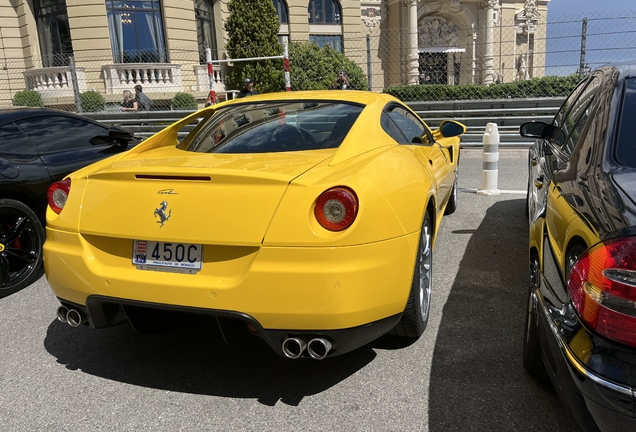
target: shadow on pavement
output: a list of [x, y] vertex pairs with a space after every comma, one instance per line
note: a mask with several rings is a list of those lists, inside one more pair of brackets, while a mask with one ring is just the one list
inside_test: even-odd
[[47, 351], [69, 369], [129, 384], [178, 392], [237, 398], [254, 398], [264, 405], [273, 406], [279, 401], [296, 407], [304, 397], [324, 391], [344, 380], [371, 362], [377, 356], [370, 347], [364, 347], [353, 352], [324, 361], [309, 359], [290, 360], [275, 355], [265, 342], [254, 336], [241, 332], [240, 336], [234, 332], [228, 341], [232, 346], [226, 345], [213, 317], [195, 317], [182, 327], [169, 333], [154, 335], [142, 335], [137, 333], [127, 324], [112, 328], [93, 330], [85, 327], [74, 329], [56, 320], [49, 325], [44, 344]]
[[[528, 277], [527, 262], [528, 234], [527, 220], [522, 216], [526, 200], [504, 200], [496, 203], [489, 208], [482, 222], [469, 241], [443, 312], [432, 361], [429, 395], [429, 430], [433, 432], [464, 431], [569, 431], [573, 430], [566, 412], [552, 387], [540, 386], [527, 375], [522, 365], [522, 350], [527, 281]], [[466, 235], [466, 232], [453, 232], [453, 235]]]

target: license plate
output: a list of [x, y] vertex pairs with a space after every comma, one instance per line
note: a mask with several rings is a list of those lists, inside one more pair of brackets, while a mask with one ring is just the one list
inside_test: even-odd
[[132, 262], [139, 270], [148, 270], [187, 273], [195, 273], [201, 270], [202, 266], [202, 244], [196, 244], [172, 243], [140, 240], [134, 240]]

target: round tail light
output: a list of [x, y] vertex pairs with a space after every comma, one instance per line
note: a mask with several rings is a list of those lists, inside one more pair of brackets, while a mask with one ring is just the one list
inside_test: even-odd
[[70, 189], [71, 183], [70, 179], [67, 179], [53, 183], [49, 188], [47, 195], [48, 203], [51, 208], [55, 213], [60, 214], [64, 207], [66, 203]]
[[358, 209], [358, 199], [355, 193], [351, 189], [344, 187], [335, 187], [324, 191], [318, 198], [314, 210], [314, 215], [321, 226], [330, 231], [342, 231], [349, 227], [354, 221], [357, 215]]

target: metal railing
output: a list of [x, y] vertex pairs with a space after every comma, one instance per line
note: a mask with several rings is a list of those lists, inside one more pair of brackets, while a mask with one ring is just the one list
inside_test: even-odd
[[[432, 128], [436, 128], [443, 119], [454, 119], [466, 125], [467, 131], [461, 138], [461, 148], [478, 148], [482, 146], [482, 137], [488, 123], [496, 123], [500, 134], [500, 148], [512, 147], [524, 148], [530, 146], [533, 141], [520, 136], [518, 132], [521, 124], [528, 121], [541, 121], [550, 122], [565, 98], [537, 98], [535, 99], [512, 99], [477, 101], [413, 102], [407, 104]], [[106, 124], [125, 127], [139, 136], [148, 137], [169, 125], [190, 114], [195, 111], [151, 111], [132, 113], [98, 113], [84, 114], [88, 117]], [[181, 136], [187, 134], [194, 126], [190, 125], [183, 129]]]

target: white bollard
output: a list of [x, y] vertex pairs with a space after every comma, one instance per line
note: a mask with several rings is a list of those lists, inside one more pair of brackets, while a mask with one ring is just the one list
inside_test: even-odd
[[488, 123], [483, 137], [482, 172], [481, 183], [481, 187], [476, 193], [479, 195], [501, 195], [497, 187], [498, 177], [498, 165], [499, 155], [498, 146], [500, 141], [500, 137], [496, 123]]

